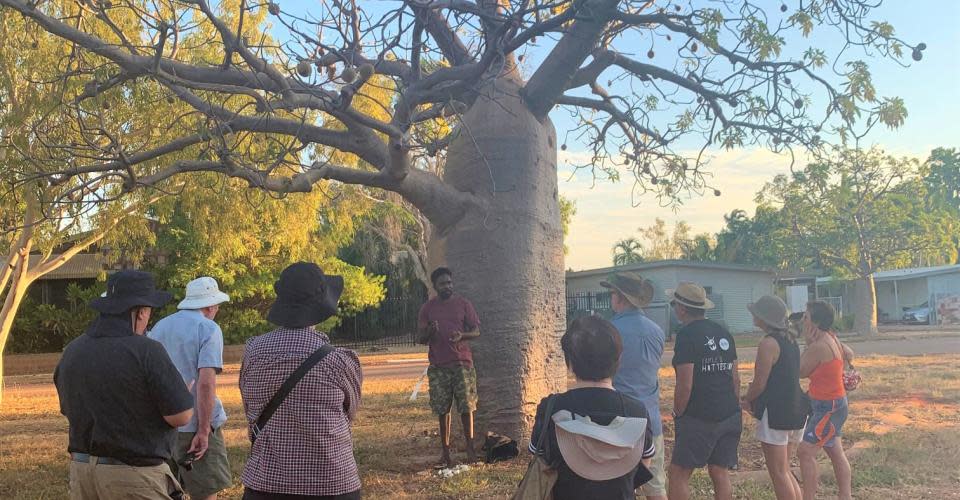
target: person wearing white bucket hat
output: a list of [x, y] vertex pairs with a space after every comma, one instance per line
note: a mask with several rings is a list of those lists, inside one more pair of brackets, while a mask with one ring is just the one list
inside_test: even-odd
[[540, 456], [557, 471], [556, 482], [552, 490], [554, 500], [602, 499], [607, 500], [634, 500], [636, 489], [653, 478], [648, 468], [655, 454], [664, 452], [656, 448], [648, 413], [643, 403], [614, 389], [612, 379], [617, 370], [622, 352], [622, 341], [616, 328], [604, 318], [588, 316], [574, 320], [560, 341], [567, 366], [576, 378], [576, 385], [568, 391], [544, 398], [538, 406], [530, 442], [530, 452]]
[[223, 368], [223, 335], [220, 327], [214, 320], [221, 304], [230, 300], [229, 296], [221, 291], [216, 280], [211, 277], [201, 277], [188, 282], [184, 299], [179, 303], [177, 312], [159, 321], [149, 333], [149, 337], [162, 343], [186, 383], [195, 382], [195, 410], [193, 420], [180, 428], [170, 467], [193, 499], [215, 499], [220, 491], [232, 485], [231, 471], [221, 428], [228, 419], [222, 404], [216, 395], [216, 376]]
[[668, 495], [671, 500], [689, 498], [689, 479], [695, 469], [707, 466], [717, 500], [732, 499], [733, 490], [728, 471], [737, 466], [739, 442], [742, 430], [742, 418], [739, 397], [739, 378], [737, 372], [737, 357], [734, 339], [723, 326], [706, 318], [706, 310], [715, 307], [702, 286], [689, 282], [682, 282], [674, 289], [667, 290], [666, 294], [682, 327], [677, 334], [672, 362], [676, 375], [673, 412], [675, 432], [675, 442], [668, 473]]

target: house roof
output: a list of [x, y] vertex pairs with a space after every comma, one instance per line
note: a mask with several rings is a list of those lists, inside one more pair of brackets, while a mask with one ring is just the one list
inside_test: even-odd
[[[90, 253], [80, 253], [75, 256], [53, 271], [39, 278], [41, 280], [74, 279], [83, 279], [96, 278], [104, 269], [104, 260], [102, 255]], [[30, 254], [30, 267], [38, 265], [42, 255], [34, 254]], [[52, 254], [52, 258], [56, 257], [60, 254]], [[2, 260], [2, 265], [6, 265], [6, 261]]]
[[876, 272], [873, 276], [875, 281], [890, 281], [902, 279], [925, 277], [944, 274], [960, 273], [960, 265], [944, 265], [946, 266], [924, 267], [891, 270]]
[[[897, 269], [877, 272], [873, 274], [874, 281], [879, 282], [894, 281], [906, 279], [919, 278], [947, 274], [960, 273], [960, 264], [956, 265], [950, 265], [901, 269]], [[817, 279], [817, 283], [828, 283], [836, 280], [831, 277], [822, 277]]]
[[590, 276], [601, 274], [609, 274], [614, 272], [631, 271], [640, 271], [668, 267], [680, 267], [725, 270], [774, 274], [772, 270], [768, 269], [738, 264], [681, 260], [662, 260], [658, 261], [646, 262], [580, 271], [567, 271], [566, 278], [572, 278]]

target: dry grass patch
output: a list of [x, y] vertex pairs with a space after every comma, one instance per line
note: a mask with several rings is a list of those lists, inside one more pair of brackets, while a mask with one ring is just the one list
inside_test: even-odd
[[[851, 415], [845, 430], [845, 446], [867, 439], [876, 445], [853, 459], [855, 495], [859, 498], [958, 498], [960, 483], [960, 356], [956, 355], [914, 357], [878, 356], [857, 361], [865, 381], [861, 389], [851, 394]], [[438, 477], [431, 467], [439, 456], [436, 417], [430, 413], [425, 392], [413, 403], [408, 398], [416, 379], [368, 380], [364, 385], [364, 405], [354, 426], [355, 451], [364, 484], [365, 498], [415, 499], [484, 499], [509, 497], [525, 469], [526, 459], [492, 465], [479, 464], [459, 475], [446, 479]], [[60, 415], [55, 391], [47, 377], [14, 377], [8, 380], [0, 414], [0, 498], [66, 498], [67, 491], [66, 420]], [[235, 385], [223, 385], [218, 391], [230, 416], [225, 432], [236, 483], [221, 498], [240, 498], [243, 489], [238, 480], [249, 449], [239, 392]], [[746, 418], [739, 463], [741, 471], [763, 470], [763, 461], [758, 442], [753, 438], [754, 420]], [[674, 384], [672, 368], [660, 370], [663, 384], [662, 398], [668, 454], [673, 440], [673, 426], [669, 418]], [[743, 499], [774, 498], [767, 481], [738, 483], [735, 497]], [[699, 471], [691, 481], [695, 499], [712, 496], [708, 476]], [[461, 430], [455, 421], [453, 441], [463, 459]], [[744, 385], [751, 379], [752, 365], [745, 362], [740, 368]], [[824, 475], [824, 495], [835, 494], [830, 478]]]

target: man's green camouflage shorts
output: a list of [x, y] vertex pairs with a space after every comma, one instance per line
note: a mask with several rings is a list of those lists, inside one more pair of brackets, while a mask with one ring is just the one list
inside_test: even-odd
[[461, 414], [475, 411], [477, 405], [476, 372], [473, 367], [454, 366], [450, 367], [436, 367], [430, 366], [427, 372], [429, 382], [430, 404], [432, 411], [439, 416], [449, 413], [453, 403], [455, 411]]

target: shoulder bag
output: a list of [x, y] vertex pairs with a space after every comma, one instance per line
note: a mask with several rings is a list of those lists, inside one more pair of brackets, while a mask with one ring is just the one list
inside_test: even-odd
[[547, 400], [543, 417], [542, 429], [536, 446], [537, 451], [541, 453], [534, 456], [530, 462], [528, 468], [521, 481], [517, 490], [512, 497], [512, 500], [553, 500], [553, 489], [557, 480], [557, 470], [546, 462], [548, 454], [546, 449], [548, 441], [549, 429], [555, 396], [550, 396]]

